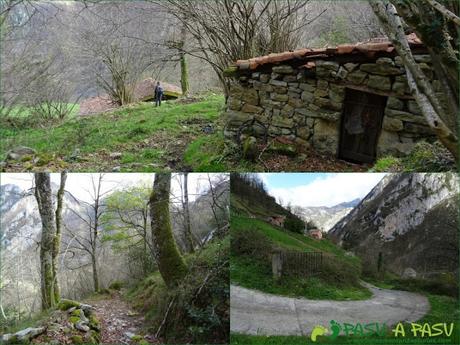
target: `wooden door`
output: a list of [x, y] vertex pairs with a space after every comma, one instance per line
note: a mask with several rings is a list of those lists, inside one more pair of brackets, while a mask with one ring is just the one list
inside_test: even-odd
[[365, 92], [350, 89], [346, 89], [345, 99], [341, 124], [341, 133], [339, 151], [339, 158], [358, 163], [372, 163], [375, 159], [377, 142], [380, 134], [387, 97]]

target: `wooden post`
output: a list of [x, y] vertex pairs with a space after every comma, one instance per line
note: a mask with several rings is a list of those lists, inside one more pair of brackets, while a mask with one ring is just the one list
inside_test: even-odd
[[275, 280], [279, 280], [281, 278], [282, 274], [282, 259], [281, 252], [279, 251], [274, 251], [272, 254], [272, 267], [273, 277]]

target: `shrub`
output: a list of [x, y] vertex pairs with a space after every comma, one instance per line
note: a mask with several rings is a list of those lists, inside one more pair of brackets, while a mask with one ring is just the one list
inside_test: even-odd
[[129, 294], [144, 311], [148, 310], [146, 316], [153, 324], [152, 331], [157, 333], [168, 343], [228, 343], [229, 337], [229, 300], [230, 296], [229, 285], [229, 241], [228, 236], [225, 240], [210, 242], [205, 249], [187, 258], [189, 273], [177, 287], [167, 289], [158, 273], [154, 274], [148, 278], [134, 291]]
[[359, 267], [356, 267], [347, 262], [342, 261], [334, 256], [325, 256], [319, 277], [324, 281], [338, 287], [346, 287], [359, 286], [359, 281], [361, 272]]
[[294, 215], [291, 214], [286, 217], [286, 219], [284, 223], [284, 228], [289, 231], [302, 234], [304, 230], [305, 226], [304, 222], [298, 217]]
[[109, 285], [109, 289], [120, 291], [123, 286], [123, 282], [119, 281], [115, 281], [113, 282]]
[[258, 230], [254, 229], [243, 230], [233, 231], [231, 235], [231, 251], [232, 255], [237, 256], [246, 256], [257, 259], [263, 260], [271, 258], [272, 247], [271, 243], [265, 235]]

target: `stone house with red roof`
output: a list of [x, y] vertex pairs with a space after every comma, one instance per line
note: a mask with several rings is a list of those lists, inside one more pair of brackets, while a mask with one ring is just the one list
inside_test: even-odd
[[[225, 136], [240, 143], [245, 138], [252, 136], [265, 143], [270, 139], [305, 149], [310, 147], [318, 152], [330, 154], [345, 160], [361, 163], [373, 163], [377, 158], [387, 155], [402, 156], [410, 152], [416, 142], [422, 140], [435, 141], [435, 136], [422, 115], [415, 100], [409, 91], [404, 67], [391, 42], [386, 39], [375, 39], [370, 42], [341, 45], [332, 48], [304, 49], [237, 61], [226, 73], [236, 79], [230, 90], [225, 114], [226, 120]], [[430, 79], [435, 78], [429, 54], [419, 39], [414, 34], [407, 36], [415, 59]], [[435, 88], [440, 84], [434, 81]]]

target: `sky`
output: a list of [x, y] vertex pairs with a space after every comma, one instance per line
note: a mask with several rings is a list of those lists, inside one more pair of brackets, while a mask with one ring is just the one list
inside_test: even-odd
[[263, 173], [258, 174], [265, 183], [270, 194], [275, 197], [278, 201], [280, 197], [285, 206], [290, 202], [292, 206], [301, 206], [305, 207], [312, 206], [332, 206], [366, 196], [370, 191], [386, 174], [377, 173]]
[[[120, 189], [141, 184], [145, 184], [149, 186], [153, 185], [154, 173], [108, 173], [104, 175], [102, 185], [102, 193], [115, 189]], [[91, 202], [92, 175], [96, 183], [99, 174], [81, 173], [69, 173], [67, 179], [65, 189], [78, 199], [87, 202]], [[191, 173], [188, 176], [189, 201], [194, 201], [197, 196], [202, 192], [209, 189], [208, 174]], [[15, 184], [25, 191], [33, 187], [33, 174], [25, 173], [2, 173], [0, 176], [0, 185], [9, 184]], [[177, 174], [173, 174], [173, 178], [171, 188], [173, 195], [180, 195], [180, 183]], [[60, 179], [60, 174], [56, 173], [51, 173], [51, 182], [59, 185]], [[220, 174], [209, 174], [213, 180]]]

